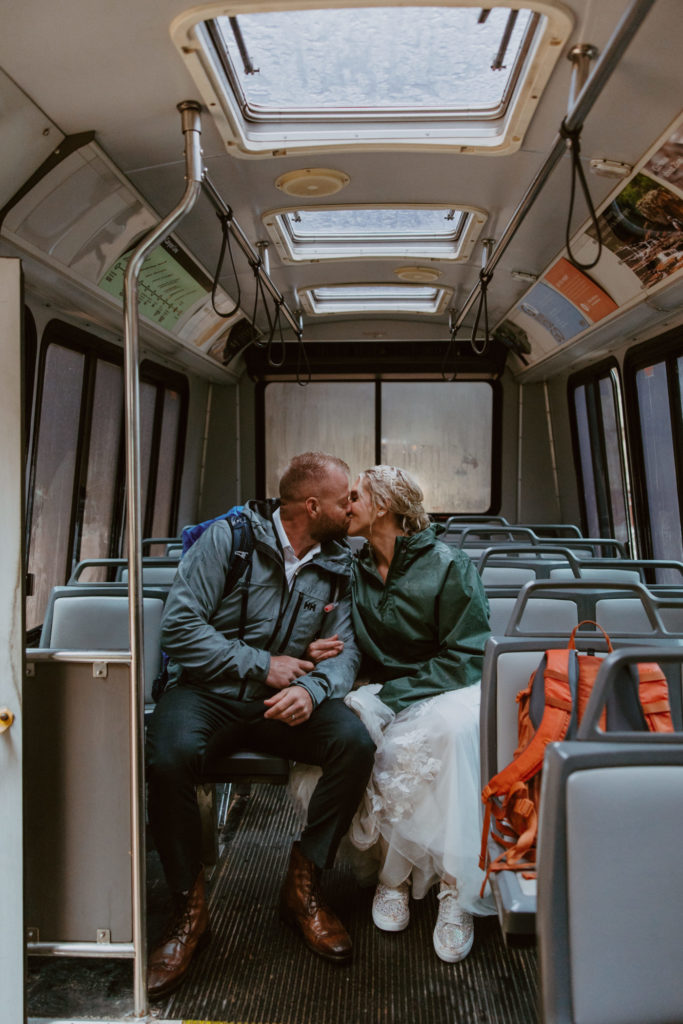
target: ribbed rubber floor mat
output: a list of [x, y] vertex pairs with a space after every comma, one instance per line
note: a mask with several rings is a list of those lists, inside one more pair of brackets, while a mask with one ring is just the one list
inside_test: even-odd
[[474, 949], [464, 962], [450, 966], [440, 961], [433, 950], [431, 936], [437, 912], [435, 894], [412, 904], [409, 929], [396, 935], [379, 932], [370, 921], [372, 890], [359, 888], [345, 864], [326, 874], [325, 887], [328, 899], [346, 925], [354, 941], [354, 959], [349, 966], [334, 965], [310, 953], [277, 915], [278, 896], [292, 841], [298, 831], [284, 790], [273, 786], [254, 786], [251, 795], [233, 803], [227, 831], [233, 833], [209, 889], [213, 929], [213, 941], [193, 964], [183, 987], [156, 1011], [170, 1019], [237, 1022], [247, 1024], [484, 1024], [530, 1024], [536, 1020], [536, 951], [532, 948], [505, 948], [496, 917], [476, 919]]

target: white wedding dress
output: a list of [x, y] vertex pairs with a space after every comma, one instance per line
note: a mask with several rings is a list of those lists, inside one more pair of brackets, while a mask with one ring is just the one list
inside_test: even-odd
[[[491, 897], [479, 897], [484, 875], [478, 866], [482, 824], [482, 811], [479, 760], [479, 727], [480, 683], [416, 702], [397, 715], [378, 698], [379, 685], [371, 684], [349, 692], [344, 702], [360, 716], [377, 747], [374, 769], [365, 794], [348, 833], [344, 854], [349, 854], [359, 881], [376, 882], [378, 868], [384, 860], [379, 880], [393, 889], [410, 877], [413, 898], [421, 899], [435, 882], [443, 878], [456, 879], [460, 907], [472, 914], [482, 915], [496, 912]], [[321, 769], [296, 764], [290, 774], [290, 792], [300, 812], [304, 811]]]

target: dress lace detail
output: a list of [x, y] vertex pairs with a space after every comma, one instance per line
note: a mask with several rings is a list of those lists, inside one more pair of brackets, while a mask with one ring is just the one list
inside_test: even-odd
[[396, 823], [408, 817], [414, 810], [423, 785], [433, 781], [441, 769], [441, 760], [432, 756], [429, 735], [422, 726], [405, 733], [396, 739], [389, 758], [380, 750], [377, 755], [373, 775], [372, 811], [376, 813], [383, 812], [390, 823]]
[[[491, 898], [479, 898], [483, 875], [478, 866], [482, 821], [481, 788], [479, 766], [479, 723], [480, 683], [414, 703], [396, 715], [377, 696], [380, 686], [372, 683], [350, 692], [344, 701], [363, 721], [377, 747], [373, 772], [362, 801], [349, 830], [342, 852], [349, 854], [356, 877], [363, 883], [374, 883], [378, 879], [383, 885], [397, 889], [410, 877], [412, 896], [419, 900], [441, 878], [457, 878], [459, 907], [465, 912], [481, 915], [496, 912]], [[297, 764], [290, 775], [290, 791], [300, 811], [305, 808], [321, 771]]]

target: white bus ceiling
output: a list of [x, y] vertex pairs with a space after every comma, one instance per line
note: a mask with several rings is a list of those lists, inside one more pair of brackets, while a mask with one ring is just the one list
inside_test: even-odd
[[[0, 204], [7, 201], [64, 137], [93, 130], [96, 142], [153, 210], [165, 214], [182, 193], [184, 168], [177, 102], [201, 96], [170, 36], [171, 23], [187, 10], [182, 3], [92, 5], [67, 0], [57, 7], [31, 2], [13, 7], [0, 41], [0, 62], [5, 74], [0, 81], [6, 159], [0, 172]], [[292, 204], [273, 184], [282, 175], [297, 168], [328, 166], [342, 171], [351, 180], [335, 200], [313, 199], [316, 205], [394, 203], [465, 204], [487, 212], [479, 240], [499, 237], [555, 139], [568, 102], [571, 69], [564, 46], [517, 152], [500, 157], [452, 152], [352, 150], [250, 158], [228, 155], [208, 111], [201, 116], [204, 159], [212, 180], [252, 243], [268, 237], [261, 218], [267, 211]], [[657, 0], [587, 118], [581, 142], [583, 162], [598, 158], [636, 167], [666, 137], [680, 112], [679, 5], [673, 0]], [[522, 318], [532, 345], [528, 368], [511, 356], [508, 368], [523, 381], [538, 380], [619, 346], [624, 337], [672, 325], [678, 303], [677, 273], [648, 294], [638, 283], [618, 296], [619, 309], [560, 348], [533, 320]], [[569, 157], [558, 166], [499, 263], [488, 291], [489, 319], [492, 328], [508, 317], [529, 289], [530, 282], [512, 277], [512, 270], [540, 276], [562, 255], [569, 194]], [[448, 336], [448, 312], [433, 316], [305, 316], [304, 342], [342, 340], [445, 340]], [[270, 274], [291, 308], [297, 308], [296, 289], [357, 281], [396, 283], [397, 259], [283, 264], [270, 246]], [[77, 274], [49, 275], [27, 254], [25, 264], [28, 292], [59, 292], [61, 307], [117, 332], [120, 322], [113, 307], [80, 288]], [[568, 43], [591, 43], [602, 52], [628, 5], [622, 0], [575, 2], [562, 5], [575, 22]], [[175, 234], [209, 273], [213, 273], [220, 245], [220, 229], [211, 205], [203, 197]], [[453, 290], [451, 305], [457, 310], [476, 285], [481, 264], [481, 244], [476, 244], [466, 264], [435, 260], [427, 265], [440, 271], [439, 284]], [[177, 346], [143, 331], [143, 340], [204, 376], [228, 382], [234, 377], [206, 359], [192, 360], [193, 339]], [[621, 181], [589, 174], [589, 184], [596, 207], [623, 185]], [[244, 259], [238, 262], [244, 315], [251, 316], [255, 280]], [[585, 225], [586, 207], [579, 195], [571, 233], [577, 238]], [[607, 292], [613, 279], [606, 254], [603, 281], [600, 266], [591, 275]], [[221, 281], [231, 298], [236, 291], [227, 259]], [[459, 336], [468, 336], [476, 311], [471, 309]], [[2, 251], [14, 255], [17, 249], [3, 242]]]

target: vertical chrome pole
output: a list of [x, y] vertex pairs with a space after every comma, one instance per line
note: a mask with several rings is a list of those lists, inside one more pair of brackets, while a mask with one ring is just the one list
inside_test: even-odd
[[128, 560], [129, 582], [129, 618], [131, 665], [130, 710], [132, 871], [132, 901], [134, 960], [134, 1016], [145, 1017], [149, 1010], [146, 983], [145, 854], [144, 759], [144, 678], [142, 564], [142, 535], [140, 455], [139, 341], [138, 336], [138, 277], [146, 256], [165, 239], [193, 205], [200, 191], [202, 175], [200, 106], [192, 100], [178, 104], [182, 119], [182, 130], [185, 137], [186, 187], [180, 203], [140, 242], [129, 259], [124, 280], [124, 351]]

